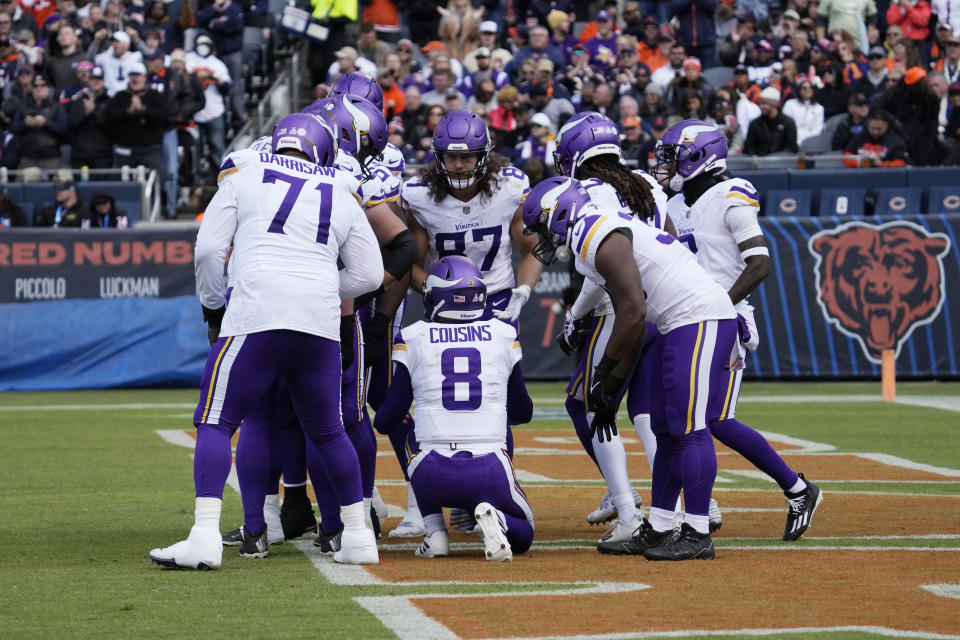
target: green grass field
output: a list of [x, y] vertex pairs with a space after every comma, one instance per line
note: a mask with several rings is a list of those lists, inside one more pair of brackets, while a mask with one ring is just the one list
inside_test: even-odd
[[[163, 638], [167, 637], [324, 638], [392, 638], [397, 636], [355, 601], [354, 597], [497, 590], [498, 585], [382, 585], [360, 586], [332, 585], [293, 544], [271, 547], [268, 560], [244, 561], [227, 549], [222, 570], [205, 573], [163, 570], [149, 563], [147, 551], [183, 538], [192, 524], [193, 500], [192, 464], [188, 451], [162, 441], [155, 430], [189, 428], [196, 390], [114, 390], [104, 391], [0, 394], [0, 451], [4, 452], [0, 485], [0, 638]], [[839, 451], [887, 454], [923, 464], [960, 470], [960, 412], [902, 403], [910, 401], [960, 403], [960, 383], [899, 384], [898, 403], [830, 401], [821, 396], [880, 396], [879, 383], [748, 384], [737, 417], [762, 430], [835, 446]], [[821, 485], [828, 494], [862, 491], [960, 497], [960, 476], [946, 481], [877, 484], [849, 482]], [[960, 583], [960, 535], [934, 540], [907, 539], [876, 541], [878, 545], [948, 547], [942, 562], [953, 563]], [[529, 385], [538, 407], [562, 410], [562, 387], [558, 382]], [[228, 487], [224, 496], [223, 529], [242, 521], [239, 495]], [[724, 489], [770, 489], [769, 481], [737, 476]], [[816, 638], [873, 638], [881, 635], [854, 631], [817, 633]], [[716, 546], [770, 544], [771, 538], [720, 539]], [[585, 568], [597, 555], [589, 546], [597, 536], [587, 528], [583, 535]], [[535, 420], [529, 429], [566, 428], [567, 422], [552, 418]], [[805, 541], [801, 544], [845, 545], [855, 543], [841, 538]], [[776, 635], [783, 639], [811, 637], [806, 632]], [[943, 508], [957, 510], [957, 501], [947, 498]], [[797, 396], [816, 396], [808, 401], [783, 402]], [[580, 523], [583, 513], [570, 513]], [[522, 557], [513, 566], [522, 569]]]

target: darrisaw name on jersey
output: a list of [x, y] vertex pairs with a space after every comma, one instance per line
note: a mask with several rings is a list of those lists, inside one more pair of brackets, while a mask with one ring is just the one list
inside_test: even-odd
[[431, 343], [477, 342], [478, 341], [492, 341], [492, 337], [489, 326], [481, 325], [482, 326], [442, 327], [430, 327], [429, 334]]
[[328, 177], [335, 177], [335, 169], [327, 167], [323, 167], [304, 161], [289, 156], [275, 155], [271, 153], [260, 152], [260, 161], [269, 164], [275, 164], [285, 168], [308, 174], [319, 174]]
[[106, 298], [156, 297], [160, 297], [159, 277], [101, 277], [100, 282], [100, 298]]

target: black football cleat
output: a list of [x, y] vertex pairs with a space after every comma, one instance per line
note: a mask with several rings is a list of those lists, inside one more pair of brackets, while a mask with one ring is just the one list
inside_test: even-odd
[[317, 529], [317, 523], [310, 500], [305, 495], [301, 496], [289, 495], [283, 501], [280, 511], [280, 517], [284, 538], [288, 540], [299, 538], [308, 533], [315, 533]]
[[241, 529], [243, 538], [241, 547], [239, 551], [239, 555], [246, 558], [265, 558], [268, 554], [268, 547], [267, 528], [265, 525], [259, 534], [251, 534], [245, 529]]
[[322, 527], [318, 527], [317, 534], [314, 542], [314, 546], [319, 548], [322, 553], [334, 553], [340, 551], [341, 547], [341, 541], [343, 530], [343, 525], [341, 524], [340, 528], [335, 532], [331, 534], [327, 534], [323, 532]]
[[813, 516], [822, 501], [822, 493], [818, 486], [806, 480], [801, 472], [798, 476], [806, 481], [807, 487], [802, 491], [796, 494], [784, 493], [788, 507], [788, 511], [783, 540], [788, 541], [794, 541], [800, 538], [809, 527], [812, 521]]
[[223, 546], [240, 546], [243, 542], [243, 526], [223, 534], [221, 537]]
[[371, 521], [372, 527], [376, 540], [380, 540], [382, 536], [381, 529], [381, 524], [375, 508], [371, 505], [370, 511]]
[[643, 554], [647, 560], [656, 561], [664, 560], [669, 561], [680, 561], [694, 559], [715, 559], [715, 550], [712, 539], [709, 533], [700, 533], [686, 523], [682, 523], [679, 536], [668, 540], [660, 545], [646, 549]]
[[647, 549], [661, 545], [670, 540], [676, 533], [672, 530], [658, 533], [645, 518], [641, 518], [640, 524], [629, 539], [616, 541], [610, 540], [598, 542], [597, 549], [601, 554], [614, 555], [643, 555]]

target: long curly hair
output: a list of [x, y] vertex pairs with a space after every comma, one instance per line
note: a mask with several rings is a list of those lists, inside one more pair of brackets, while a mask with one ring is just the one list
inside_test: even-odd
[[[486, 172], [477, 182], [482, 199], [489, 199], [493, 194], [494, 187], [499, 185], [501, 179], [499, 175], [501, 169], [509, 165], [510, 161], [506, 157], [491, 151]], [[426, 183], [431, 197], [438, 203], [448, 196], [452, 194], [452, 190], [444, 177], [439, 174], [435, 162], [430, 162], [428, 166], [420, 170], [420, 175]]]
[[602, 154], [585, 160], [578, 170], [577, 175], [579, 179], [596, 178], [612, 186], [635, 214], [642, 219], [650, 219], [656, 214], [656, 204], [650, 184], [642, 177], [635, 174], [621, 163], [615, 154]]

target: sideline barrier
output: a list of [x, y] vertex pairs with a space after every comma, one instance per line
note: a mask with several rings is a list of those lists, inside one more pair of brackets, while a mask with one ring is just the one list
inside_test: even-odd
[[[957, 249], [960, 215], [931, 215], [857, 219], [833, 217], [760, 218], [770, 246], [773, 269], [752, 299], [761, 339], [760, 349], [748, 358], [747, 377], [757, 379], [832, 379], [858, 377], [879, 378], [883, 350], [895, 350], [898, 379], [960, 377], [960, 254]], [[194, 297], [193, 250], [195, 228], [162, 230], [11, 230], [0, 234], [0, 390], [74, 389], [156, 385], [193, 386], [198, 385], [208, 348], [198, 300]], [[520, 318], [525, 373], [529, 379], [557, 379], [569, 376], [575, 363], [555, 346], [554, 339], [563, 322], [550, 310], [570, 281], [565, 263], [546, 268]], [[405, 325], [423, 318], [420, 297], [411, 293]]]

